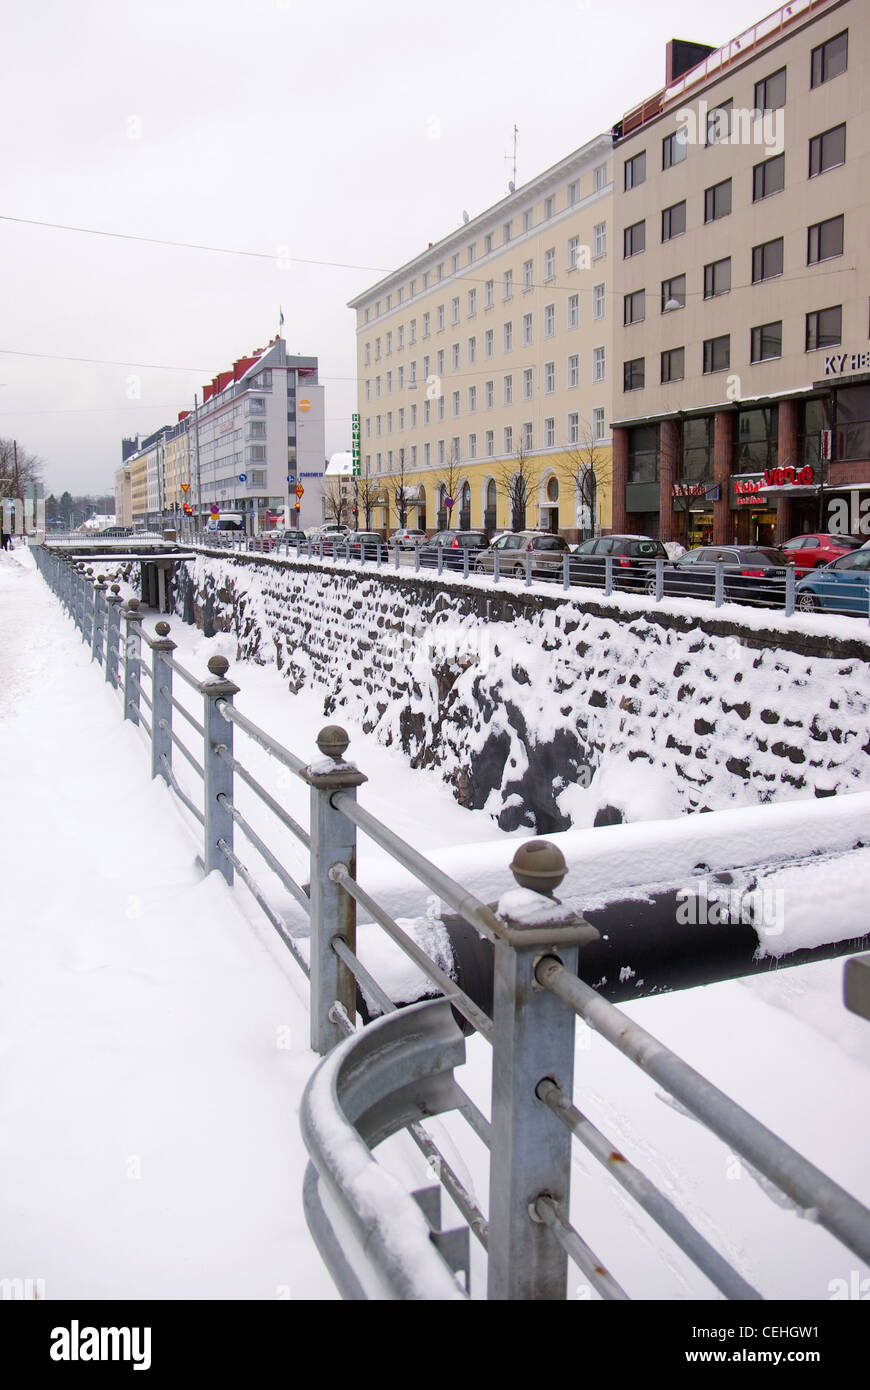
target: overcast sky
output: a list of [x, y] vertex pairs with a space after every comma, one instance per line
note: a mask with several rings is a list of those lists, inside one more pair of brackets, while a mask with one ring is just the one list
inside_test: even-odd
[[[244, 0], [182, 0], [177, 4], [107, 0], [35, 0], [6, 9], [2, 30], [0, 100], [0, 436], [11, 436], [43, 458], [48, 491], [111, 491], [124, 435], [146, 434], [175, 418], [212, 375], [275, 334], [282, 305], [288, 349], [318, 356], [326, 388], [327, 454], [349, 446], [349, 417], [356, 404], [354, 319], [346, 300], [460, 225], [464, 208], [474, 217], [506, 194], [513, 124], [519, 127], [517, 186], [609, 127], [631, 106], [663, 85], [665, 41], [674, 36], [720, 45], [767, 13], [763, 0], [734, 0], [728, 5], [682, 0], [661, 6], [640, 0], [454, 0], [412, 5], [406, 0]], [[259, 253], [255, 256], [168, 247], [29, 225], [9, 217]]]

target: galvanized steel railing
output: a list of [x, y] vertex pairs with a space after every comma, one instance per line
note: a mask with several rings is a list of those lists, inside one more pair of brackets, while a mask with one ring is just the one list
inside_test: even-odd
[[[599, 933], [552, 894], [566, 871], [560, 853], [541, 840], [520, 849], [511, 868], [526, 894], [499, 913], [445, 873], [356, 801], [365, 776], [346, 759], [347, 734], [331, 725], [318, 736], [319, 761], [306, 763], [236, 709], [226, 659], [213, 656], [201, 681], [177, 662], [166, 622], [147, 635], [135, 599], [121, 607], [119, 588], [41, 547], [35, 548], [38, 567], [75, 621], [110, 685], [122, 693], [124, 717], [149, 735], [152, 777], [162, 777], [202, 829], [202, 870], [218, 870], [231, 885], [237, 872], [310, 982], [311, 1047], [325, 1058], [309, 1083], [302, 1105], [303, 1134], [311, 1156], [304, 1196], [310, 1228], [343, 1297], [462, 1298], [470, 1288], [469, 1231], [485, 1252], [488, 1298], [517, 1300], [565, 1299], [569, 1259], [605, 1300], [628, 1297], [616, 1274], [610, 1272], [571, 1223], [571, 1145], [577, 1139], [727, 1299], [756, 1299], [761, 1296], [646, 1176], [573, 1104], [575, 1014], [666, 1089], [678, 1102], [860, 1258], [870, 1263], [870, 1211], [578, 977], [578, 956]], [[366, 835], [492, 945], [495, 961], [491, 1012], [480, 1005], [415, 939], [412, 924], [399, 922], [357, 881], [357, 830]], [[412, 959], [429, 981], [432, 1002], [401, 1009], [356, 953], [357, 904]], [[448, 1109], [457, 1113], [489, 1152], [489, 1211], [484, 1211], [421, 1122]], [[251, 740], [310, 787], [310, 827], [300, 825], [234, 754], [234, 731]], [[403, 1195], [371, 1156], [377, 1143], [406, 1128], [441, 1185]], [[240, 783], [309, 854], [309, 885], [299, 884], [237, 803]], [[459, 1086], [453, 1073], [465, 1056], [463, 1034], [474, 1030], [493, 1047], [490, 1117]], [[309, 918], [308, 953], [234, 843], [235, 828]], [[172, 763], [177, 750], [203, 786], [199, 802], [180, 784]], [[863, 962], [850, 976], [857, 1010], [870, 1014], [870, 992]], [[203, 700], [201, 720], [173, 692], [174, 675]], [[464, 1226], [442, 1230], [439, 1189], [444, 1189]], [[174, 723], [176, 713], [198, 737], [201, 756], [187, 746]], [[361, 1027], [355, 1021], [379, 1010], [382, 1017]]]

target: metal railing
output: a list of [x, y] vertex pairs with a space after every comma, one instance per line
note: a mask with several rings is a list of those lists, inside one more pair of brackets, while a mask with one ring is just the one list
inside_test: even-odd
[[794, 564], [768, 574], [749, 563], [737, 566], [719, 561], [708, 565], [681, 565], [663, 558], [641, 560], [615, 555], [589, 556], [568, 552], [554, 558], [552, 552], [526, 553], [522, 559], [506, 565], [497, 550], [482, 557], [480, 551], [464, 548], [415, 546], [412, 550], [395, 545], [354, 542], [352, 538], [292, 542], [274, 539], [259, 541], [237, 533], [199, 533], [194, 544], [241, 553], [271, 554], [274, 558], [320, 563], [326, 566], [372, 564], [404, 574], [435, 571], [436, 575], [478, 579], [492, 584], [521, 583], [527, 588], [540, 581], [569, 592], [635, 595], [656, 604], [669, 599], [698, 601], [700, 612], [710, 604], [718, 608], [727, 604], [779, 612], [789, 619], [794, 613], [826, 613], [870, 619], [870, 577], [824, 567], [799, 578]]
[[[213, 656], [201, 680], [176, 661], [167, 622], [146, 634], [136, 599], [122, 607], [118, 589], [43, 547], [35, 548], [38, 566], [122, 697], [124, 717], [148, 735], [152, 777], [161, 777], [190, 813], [202, 837], [201, 868], [243, 881], [310, 983], [311, 1047], [323, 1057], [302, 1098], [301, 1123], [310, 1158], [303, 1198], [311, 1232], [344, 1298], [438, 1298], [467, 1296], [471, 1278], [470, 1234], [485, 1253], [488, 1298], [500, 1300], [565, 1299], [570, 1260], [604, 1299], [623, 1299], [630, 1270], [610, 1272], [571, 1222], [572, 1143], [576, 1139], [727, 1299], [755, 1299], [761, 1296], [679, 1209], [574, 1104], [575, 1021], [578, 1016], [859, 1258], [870, 1262], [870, 1211], [579, 977], [579, 957], [599, 939], [598, 931], [553, 894], [567, 871], [561, 852], [541, 839], [520, 846], [510, 867], [524, 892], [495, 910], [443, 871], [357, 801], [366, 776], [345, 758], [349, 737], [335, 725], [320, 731], [317, 761], [308, 764], [236, 708], [226, 658]], [[455, 953], [437, 962], [408, 920], [397, 921], [357, 877], [357, 832], [382, 849], [493, 949], [491, 1003], [483, 1006], [463, 981]], [[358, 906], [414, 962], [428, 982], [428, 999], [402, 1008], [357, 954]], [[489, 1153], [489, 1209], [485, 1213], [423, 1124], [427, 1117], [454, 1112]], [[238, 732], [309, 788], [310, 825], [304, 828], [242, 763], [233, 749]], [[379, 1143], [402, 1129], [416, 1144], [439, 1183], [403, 1196], [372, 1155]], [[465, 1058], [464, 1035], [476, 1030], [492, 1048], [491, 1115], [485, 1116], [454, 1075]], [[240, 787], [308, 852], [309, 884], [299, 884], [239, 802]], [[276, 903], [273, 887], [254, 872], [234, 840], [235, 829], [308, 918], [308, 950]], [[203, 786], [200, 804], [180, 784], [172, 763], [177, 750]], [[176, 676], [203, 701], [200, 719], [172, 691]], [[443, 1230], [440, 1201], [443, 1188], [461, 1224]], [[859, 1008], [870, 1007], [862, 969], [851, 988]], [[176, 713], [199, 739], [199, 756], [181, 738]]]

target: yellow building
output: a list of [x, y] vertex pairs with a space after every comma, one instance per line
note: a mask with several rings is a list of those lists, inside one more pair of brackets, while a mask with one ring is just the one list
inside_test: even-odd
[[360, 527], [367, 496], [373, 525], [387, 530], [400, 523], [404, 499], [407, 525], [430, 529], [451, 526], [496, 529], [525, 526], [557, 530], [572, 539], [609, 526], [611, 501], [611, 293], [612, 141], [609, 133], [596, 138], [350, 301], [357, 316], [361, 475]]
[[179, 417], [179, 423], [167, 433], [165, 445], [165, 509], [180, 511], [186, 501], [190, 503], [195, 499], [181, 489], [183, 484], [190, 486], [190, 435], [188, 427], [188, 419], [190, 412], [184, 411]]

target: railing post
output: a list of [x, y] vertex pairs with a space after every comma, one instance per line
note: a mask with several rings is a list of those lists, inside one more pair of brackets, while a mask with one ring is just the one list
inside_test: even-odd
[[[521, 918], [502, 914], [506, 936], [495, 944], [493, 1015], [492, 1123], [490, 1173], [488, 1299], [529, 1301], [565, 1299], [567, 1286], [567, 1255], [550, 1230], [534, 1213], [534, 1203], [546, 1194], [569, 1216], [572, 1136], [539, 1099], [535, 1090], [544, 1079], [551, 1079], [570, 1097], [573, 1087], [575, 1017], [570, 1009], [537, 985], [533, 973], [542, 956], [556, 956], [570, 972], [576, 972], [579, 946], [599, 937], [595, 930], [551, 896], [567, 871], [561, 851], [544, 840], [522, 844], [510, 866], [517, 882], [528, 891]], [[548, 945], [546, 931], [553, 931], [553, 940]]]
[[221, 848], [221, 840], [232, 851], [234, 822], [222, 798], [231, 802], [233, 793], [233, 770], [220, 755], [220, 751], [233, 754], [233, 724], [223, 716], [219, 708], [222, 701], [230, 705], [239, 688], [225, 676], [230, 663], [223, 656], [212, 656], [206, 664], [212, 677], [198, 684], [204, 699], [204, 849], [203, 866], [206, 874], [217, 869], [231, 886], [233, 879], [233, 867]]
[[493, 551], [493, 582], [497, 584], [499, 582], [500, 574], [500, 553], [497, 549]]
[[323, 728], [316, 741], [325, 762], [309, 766], [302, 775], [311, 788], [310, 834], [310, 1008], [311, 1048], [323, 1056], [345, 1037], [343, 1030], [329, 1017], [335, 1001], [342, 1005], [352, 1021], [356, 1014], [356, 987], [354, 977], [332, 948], [333, 937], [340, 936], [352, 951], [356, 949], [356, 903], [330, 876], [331, 867], [342, 864], [353, 877], [356, 872], [356, 826], [331, 804], [334, 793], [340, 790], [356, 800], [356, 788], [368, 779], [354, 766], [343, 761], [350, 740], [344, 729], [334, 725]]
[[106, 652], [105, 678], [113, 687], [117, 690], [119, 683], [118, 667], [119, 657], [120, 627], [120, 607], [121, 603], [119, 583], [112, 583], [111, 592], [107, 597]]
[[141, 640], [139, 605], [139, 601], [132, 597], [125, 607], [123, 615], [126, 623], [124, 673], [124, 717], [138, 726], [140, 705]]
[[716, 561], [714, 568], [714, 601], [715, 607], [721, 606], [725, 603], [724, 590], [724, 566], [722, 561]]
[[605, 579], [604, 592], [605, 596], [611, 595], [613, 591], [613, 556], [609, 554], [605, 556]]
[[151, 774], [153, 778], [159, 776], [170, 784], [169, 770], [172, 762], [172, 669], [162, 661], [162, 653], [172, 653], [177, 646], [168, 636], [170, 629], [168, 622], [160, 621], [154, 626], [157, 637], [150, 642], [152, 666], [152, 711]]
[[790, 616], [794, 613], [795, 605], [795, 592], [796, 572], [794, 564], [790, 564], [787, 569], [786, 574], [785, 601], [784, 608], [785, 616]]
[[92, 660], [97, 659], [102, 663], [103, 617], [105, 610], [104, 596], [107, 587], [103, 576], [99, 575], [94, 587], [93, 617], [91, 639]]
[[532, 581], [532, 570], [531, 553], [527, 550], [524, 557], [525, 583], [526, 587], [530, 586]]
[[562, 573], [563, 589], [568, 590], [570, 586], [570, 552], [565, 551], [562, 561]]
[[662, 601], [664, 590], [664, 560], [661, 556], [655, 559], [655, 599], [657, 603]]

